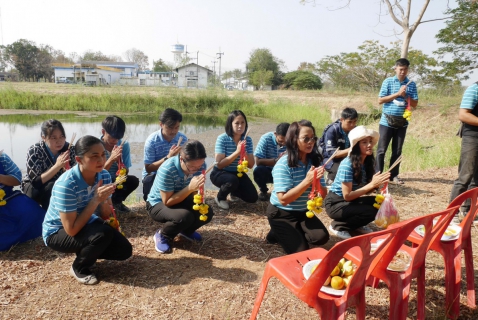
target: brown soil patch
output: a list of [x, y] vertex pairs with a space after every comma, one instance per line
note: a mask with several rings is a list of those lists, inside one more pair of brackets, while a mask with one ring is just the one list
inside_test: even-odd
[[[270, 259], [284, 254], [280, 247], [266, 244], [264, 240], [269, 228], [264, 214], [266, 203], [247, 204], [240, 202], [232, 204], [229, 211], [219, 210], [212, 200], [215, 192], [208, 192], [208, 204], [214, 207], [216, 215], [212, 222], [201, 230], [205, 240], [199, 244], [177, 239], [174, 244], [174, 252], [169, 255], [161, 255], [154, 250], [152, 235], [160, 225], [152, 221], [140, 203], [134, 206], [134, 212], [120, 217], [123, 228], [134, 247], [134, 256], [125, 262], [98, 261], [95, 268], [101, 282], [95, 286], [80, 285], [67, 274], [74, 255], [57, 253], [44, 246], [41, 239], [27, 242], [0, 254], [0, 319], [44, 318], [59, 319], [88, 318], [111, 319], [140, 319], [144, 318], [167, 319], [247, 319], [250, 314], [266, 262]], [[405, 186], [391, 186], [391, 191], [403, 219], [434, 212], [446, 207], [451, 187], [457, 171], [455, 167], [424, 172], [403, 174]], [[316, 312], [297, 299], [278, 281], [273, 278], [268, 288], [259, 315], [260, 319], [317, 319]], [[443, 262], [438, 254], [431, 252], [427, 255], [426, 268], [426, 306], [428, 319], [443, 319], [445, 293], [444, 289]], [[367, 319], [388, 319], [389, 290], [382, 284], [378, 289], [367, 288]], [[461, 319], [477, 319], [478, 313], [466, 306], [465, 286], [463, 281], [461, 295]], [[416, 318], [416, 282], [412, 282], [409, 313], [410, 318]], [[474, 241], [475, 269], [478, 265], [477, 245]], [[333, 237], [325, 247], [329, 248], [338, 240]], [[352, 308], [347, 315], [347, 319], [356, 318]], [[331, 221], [323, 214], [322, 221], [328, 226]], [[473, 226], [472, 236], [477, 237], [477, 229]]]

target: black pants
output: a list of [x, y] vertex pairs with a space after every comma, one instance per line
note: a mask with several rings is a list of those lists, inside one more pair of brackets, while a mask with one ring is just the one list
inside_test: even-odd
[[47, 210], [49, 206], [52, 190], [53, 187], [56, 180], [50, 180], [49, 182], [45, 184], [39, 189], [35, 188], [31, 183], [25, 183], [23, 192], [29, 197], [34, 200], [45, 210]]
[[376, 215], [379, 210], [372, 206], [375, 202], [375, 196], [363, 196], [349, 202], [342, 197], [332, 192], [329, 192], [324, 201], [325, 208], [328, 215], [333, 220], [331, 224], [334, 229], [338, 231], [350, 231], [362, 227], [375, 220]]
[[[457, 196], [466, 191], [476, 187], [476, 181], [478, 181], [478, 138], [471, 136], [463, 136], [462, 139], [459, 165], [458, 169], [459, 173], [458, 177], [455, 181], [451, 191], [450, 202], [456, 198]], [[470, 208], [470, 200], [467, 200], [462, 206], [462, 211], [468, 212]]]
[[[383, 125], [379, 125], [379, 132], [380, 136], [377, 149], [377, 154], [376, 171], [384, 172], [384, 166], [385, 154], [391, 140], [392, 140], [392, 145], [391, 150], [392, 152], [390, 160], [390, 167], [402, 153], [402, 149], [404, 142], [406, 134], [407, 127], [397, 128], [399, 129], [388, 127]], [[399, 170], [400, 164], [391, 170], [390, 180], [399, 175]]]
[[255, 187], [247, 174], [243, 174], [243, 175], [240, 179], [236, 173], [228, 172], [224, 170], [221, 170], [216, 167], [215, 166], [211, 173], [210, 177], [211, 181], [214, 185], [220, 189], [217, 195], [218, 200], [226, 200], [228, 194], [238, 197], [244, 201], [250, 203], [255, 203], [258, 199], [258, 195]]
[[262, 193], [266, 193], [268, 192], [267, 183], [273, 183], [272, 171], [273, 167], [263, 166], [256, 166], [253, 172], [254, 181], [255, 181], [259, 188]]
[[118, 204], [123, 202], [139, 185], [139, 179], [135, 176], [131, 175], [127, 175], [127, 177], [126, 181], [122, 183], [123, 187], [124, 188], [120, 189], [116, 188], [116, 189], [112, 196], [112, 200], [113, 204]]
[[103, 223], [100, 219], [84, 226], [82, 230], [72, 237], [66, 234], [65, 230], [62, 227], [58, 232], [51, 235], [47, 238], [47, 246], [56, 251], [67, 253], [76, 253], [76, 258], [73, 263], [73, 269], [80, 274], [88, 274], [89, 269], [98, 259], [115, 260], [124, 260], [129, 258], [132, 254], [132, 246], [128, 240], [120, 233], [107, 224]]
[[329, 180], [334, 181], [335, 179], [336, 173], [337, 175], [338, 168], [340, 164], [340, 162], [334, 162], [329, 170], [327, 170], [327, 180]]
[[164, 223], [160, 233], [170, 239], [174, 239], [179, 233], [183, 233], [187, 235], [191, 234], [198, 229], [211, 221], [211, 220], [214, 215], [212, 208], [210, 206], [209, 208], [206, 221], [201, 221], [199, 218], [201, 214], [192, 208], [194, 204], [193, 200], [194, 194], [193, 193], [180, 203], [169, 207], [164, 204], [165, 203], [160, 202], [153, 206], [148, 202], [146, 202], [146, 208], [150, 216], [157, 222]]
[[142, 182], [143, 184], [143, 197], [144, 201], [147, 201], [147, 199], [155, 179], [156, 175], [157, 174], [147, 174], [149, 175], [145, 176]]
[[307, 218], [306, 211], [288, 211], [280, 209], [270, 203], [266, 212], [271, 229], [271, 234], [273, 238], [275, 238], [287, 254], [299, 252], [309, 249], [309, 244], [318, 245], [324, 245], [329, 239], [329, 234], [325, 226], [317, 217]]

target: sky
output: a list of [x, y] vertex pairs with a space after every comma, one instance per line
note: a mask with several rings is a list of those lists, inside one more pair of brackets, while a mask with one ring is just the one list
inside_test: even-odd
[[[299, 0], [114, 0], [83, 0], [79, 1], [65, 0], [4, 0], [0, 2], [2, 44], [7, 45], [19, 39], [26, 39], [39, 44], [48, 44], [67, 53], [75, 52], [81, 54], [88, 50], [123, 56], [125, 51], [134, 47], [148, 55], [150, 64], [155, 60], [161, 59], [172, 62], [171, 45], [178, 43], [186, 45], [191, 58], [198, 56], [200, 65], [212, 67], [218, 52], [224, 52], [221, 62], [221, 70], [244, 69], [252, 49], [267, 48], [278, 58], [284, 61], [287, 71], [295, 71], [302, 61], [314, 63], [326, 56], [355, 51], [366, 40], [376, 40], [385, 45], [402, 37], [394, 35], [394, 30], [401, 30], [388, 15], [380, 16], [380, 0], [352, 0], [348, 8], [333, 10], [346, 2], [338, 0], [316, 0], [316, 5], [310, 4], [302, 5]], [[411, 47], [431, 55], [438, 47], [434, 36], [444, 25], [443, 21], [420, 24], [411, 41]], [[449, 0], [431, 0], [423, 20], [442, 18]], [[413, 0], [411, 16], [414, 21], [424, 0]], [[394, 60], [399, 57], [389, 57]], [[219, 66], [216, 62], [216, 72]]]

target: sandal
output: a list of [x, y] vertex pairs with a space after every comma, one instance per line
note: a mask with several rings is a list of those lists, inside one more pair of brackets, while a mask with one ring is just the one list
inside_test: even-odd
[[402, 180], [397, 176], [396, 176], [390, 181], [395, 184], [401, 185], [405, 184], [403, 180]]

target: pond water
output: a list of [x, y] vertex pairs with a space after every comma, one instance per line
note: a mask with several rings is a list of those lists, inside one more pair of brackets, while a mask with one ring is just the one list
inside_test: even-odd
[[[77, 138], [86, 135], [101, 136], [101, 123], [106, 115], [89, 115], [85, 116], [73, 114], [41, 114], [27, 113], [29, 114], [1, 115], [0, 120], [0, 149], [7, 153], [25, 174], [26, 170], [26, 154], [29, 147], [40, 141], [41, 125], [43, 121], [54, 118], [62, 122], [65, 129], [68, 142], [74, 132]], [[158, 115], [150, 114], [143, 114], [139, 115], [120, 115], [126, 123], [127, 130], [125, 134], [131, 146], [132, 167], [129, 173], [140, 178], [143, 166], [143, 156], [144, 142], [150, 134], [159, 129]], [[212, 117], [197, 115], [183, 115], [180, 131], [190, 138], [198, 139], [205, 145], [209, 156], [206, 160], [208, 166], [213, 163], [214, 151], [214, 145], [217, 135], [217, 131], [223, 131], [226, 117]], [[136, 199], [142, 199], [142, 185], [140, 184], [135, 195]], [[206, 188], [215, 189], [208, 178]]]

